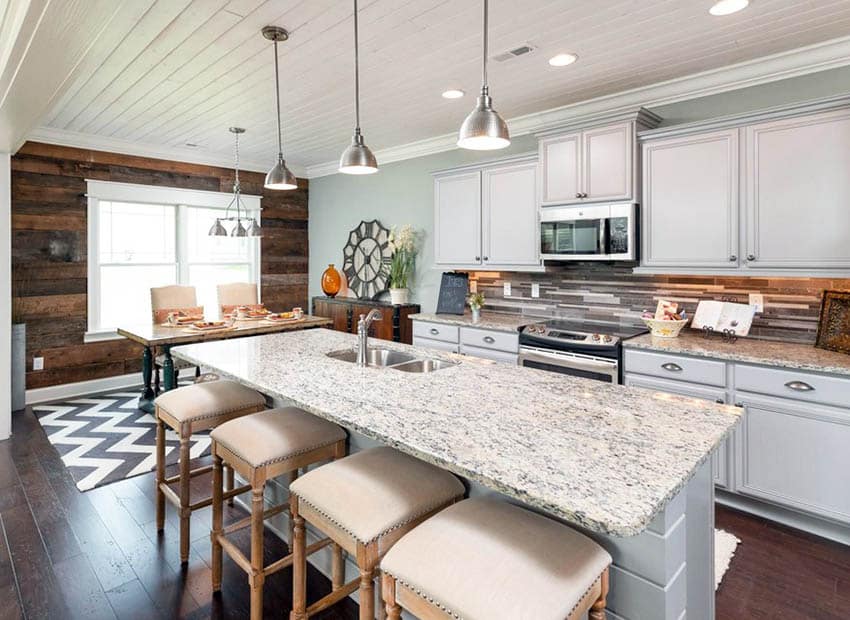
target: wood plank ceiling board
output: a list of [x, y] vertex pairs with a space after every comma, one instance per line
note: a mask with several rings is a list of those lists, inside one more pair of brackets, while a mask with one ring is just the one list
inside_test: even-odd
[[[117, 22], [110, 41], [121, 40], [108, 55], [99, 46], [97, 61], [91, 59], [43, 123], [46, 130], [81, 133], [96, 139], [123, 141], [165, 151], [181, 149], [190, 142], [225, 159], [232, 153], [232, 141], [226, 127], [236, 124], [248, 129], [241, 144], [245, 161], [271, 162], [276, 151], [273, 67], [269, 43], [260, 36], [262, 25], [275, 24], [291, 30], [291, 39], [279, 48], [286, 157], [293, 165], [315, 167], [335, 160], [350, 137], [353, 113], [353, 40], [350, 1], [330, 0], [147, 0], [149, 8], [135, 23]], [[713, 0], [492, 0], [490, 42], [493, 56], [523, 44], [533, 46], [533, 52], [504, 62], [490, 62], [490, 82], [496, 108], [509, 119], [843, 38], [850, 32], [850, 1], [759, 0], [740, 13], [720, 18], [707, 13]], [[453, 133], [471, 108], [480, 83], [481, 2], [468, 0], [362, 0], [361, 7], [362, 125], [369, 144], [376, 151]], [[563, 50], [579, 54], [579, 62], [564, 68], [552, 68], [546, 59]], [[439, 94], [448, 87], [466, 90], [461, 100], [444, 101]]]

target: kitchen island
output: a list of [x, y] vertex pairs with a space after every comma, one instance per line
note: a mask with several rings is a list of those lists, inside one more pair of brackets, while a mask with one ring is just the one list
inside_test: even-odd
[[354, 348], [356, 336], [320, 329], [301, 332], [175, 347], [173, 355], [215, 370], [270, 395], [277, 404], [292, 404], [344, 426], [352, 435], [352, 451], [381, 442], [453, 472], [470, 482], [470, 494], [496, 492], [580, 528], [601, 543], [614, 556], [609, 618], [713, 618], [713, 488], [708, 458], [739, 421], [740, 409], [619, 386], [374, 340], [374, 345], [455, 363], [435, 372], [416, 374], [389, 368], [360, 368], [352, 363], [328, 357], [327, 353]]

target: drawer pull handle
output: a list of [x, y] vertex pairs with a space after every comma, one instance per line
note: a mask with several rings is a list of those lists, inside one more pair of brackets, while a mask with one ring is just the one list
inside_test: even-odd
[[800, 392], [808, 392], [813, 391], [816, 389], [808, 383], [801, 381], [790, 381], [784, 384], [789, 389]]
[[673, 363], [666, 363], [661, 365], [661, 368], [671, 372], [680, 372], [683, 370], [682, 367], [677, 364]]
[[435, 328], [431, 328], [429, 332], [433, 335], [437, 335], [439, 334], [439, 330]]
[[495, 343], [495, 339], [493, 337], [489, 336], [486, 336], [482, 338], [485, 343], [491, 344]]
[[725, 404], [725, 400], [721, 398], [717, 398], [716, 400], [715, 398], [715, 403], [720, 404]]
[[738, 401], [740, 402], [735, 402], [735, 404], [734, 406], [739, 408], [743, 408], [744, 406], [743, 402]]

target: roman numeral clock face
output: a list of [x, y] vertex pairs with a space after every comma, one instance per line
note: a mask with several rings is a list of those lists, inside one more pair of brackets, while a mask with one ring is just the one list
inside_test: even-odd
[[343, 271], [348, 281], [349, 288], [355, 292], [359, 298], [372, 299], [387, 289], [392, 253], [389, 246], [389, 230], [381, 225], [377, 220], [363, 222], [349, 233], [348, 242], [343, 251]]

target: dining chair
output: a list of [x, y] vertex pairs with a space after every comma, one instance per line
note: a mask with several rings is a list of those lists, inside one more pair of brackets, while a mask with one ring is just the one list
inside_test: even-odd
[[232, 313], [237, 306], [256, 306], [259, 304], [257, 287], [256, 283], [242, 282], [222, 284], [217, 286], [217, 294], [221, 315]]
[[[204, 316], [204, 307], [197, 304], [196, 289], [192, 286], [171, 285], [160, 287], [154, 287], [150, 289], [151, 299], [152, 319], [155, 326], [165, 323], [169, 314], [173, 312], [182, 312], [188, 315]], [[195, 378], [200, 376], [200, 368], [180, 359], [174, 359], [174, 385], [177, 385], [180, 369], [195, 368]], [[159, 392], [159, 375], [160, 369], [164, 368], [166, 354], [162, 353], [155, 357], [155, 390]]]

